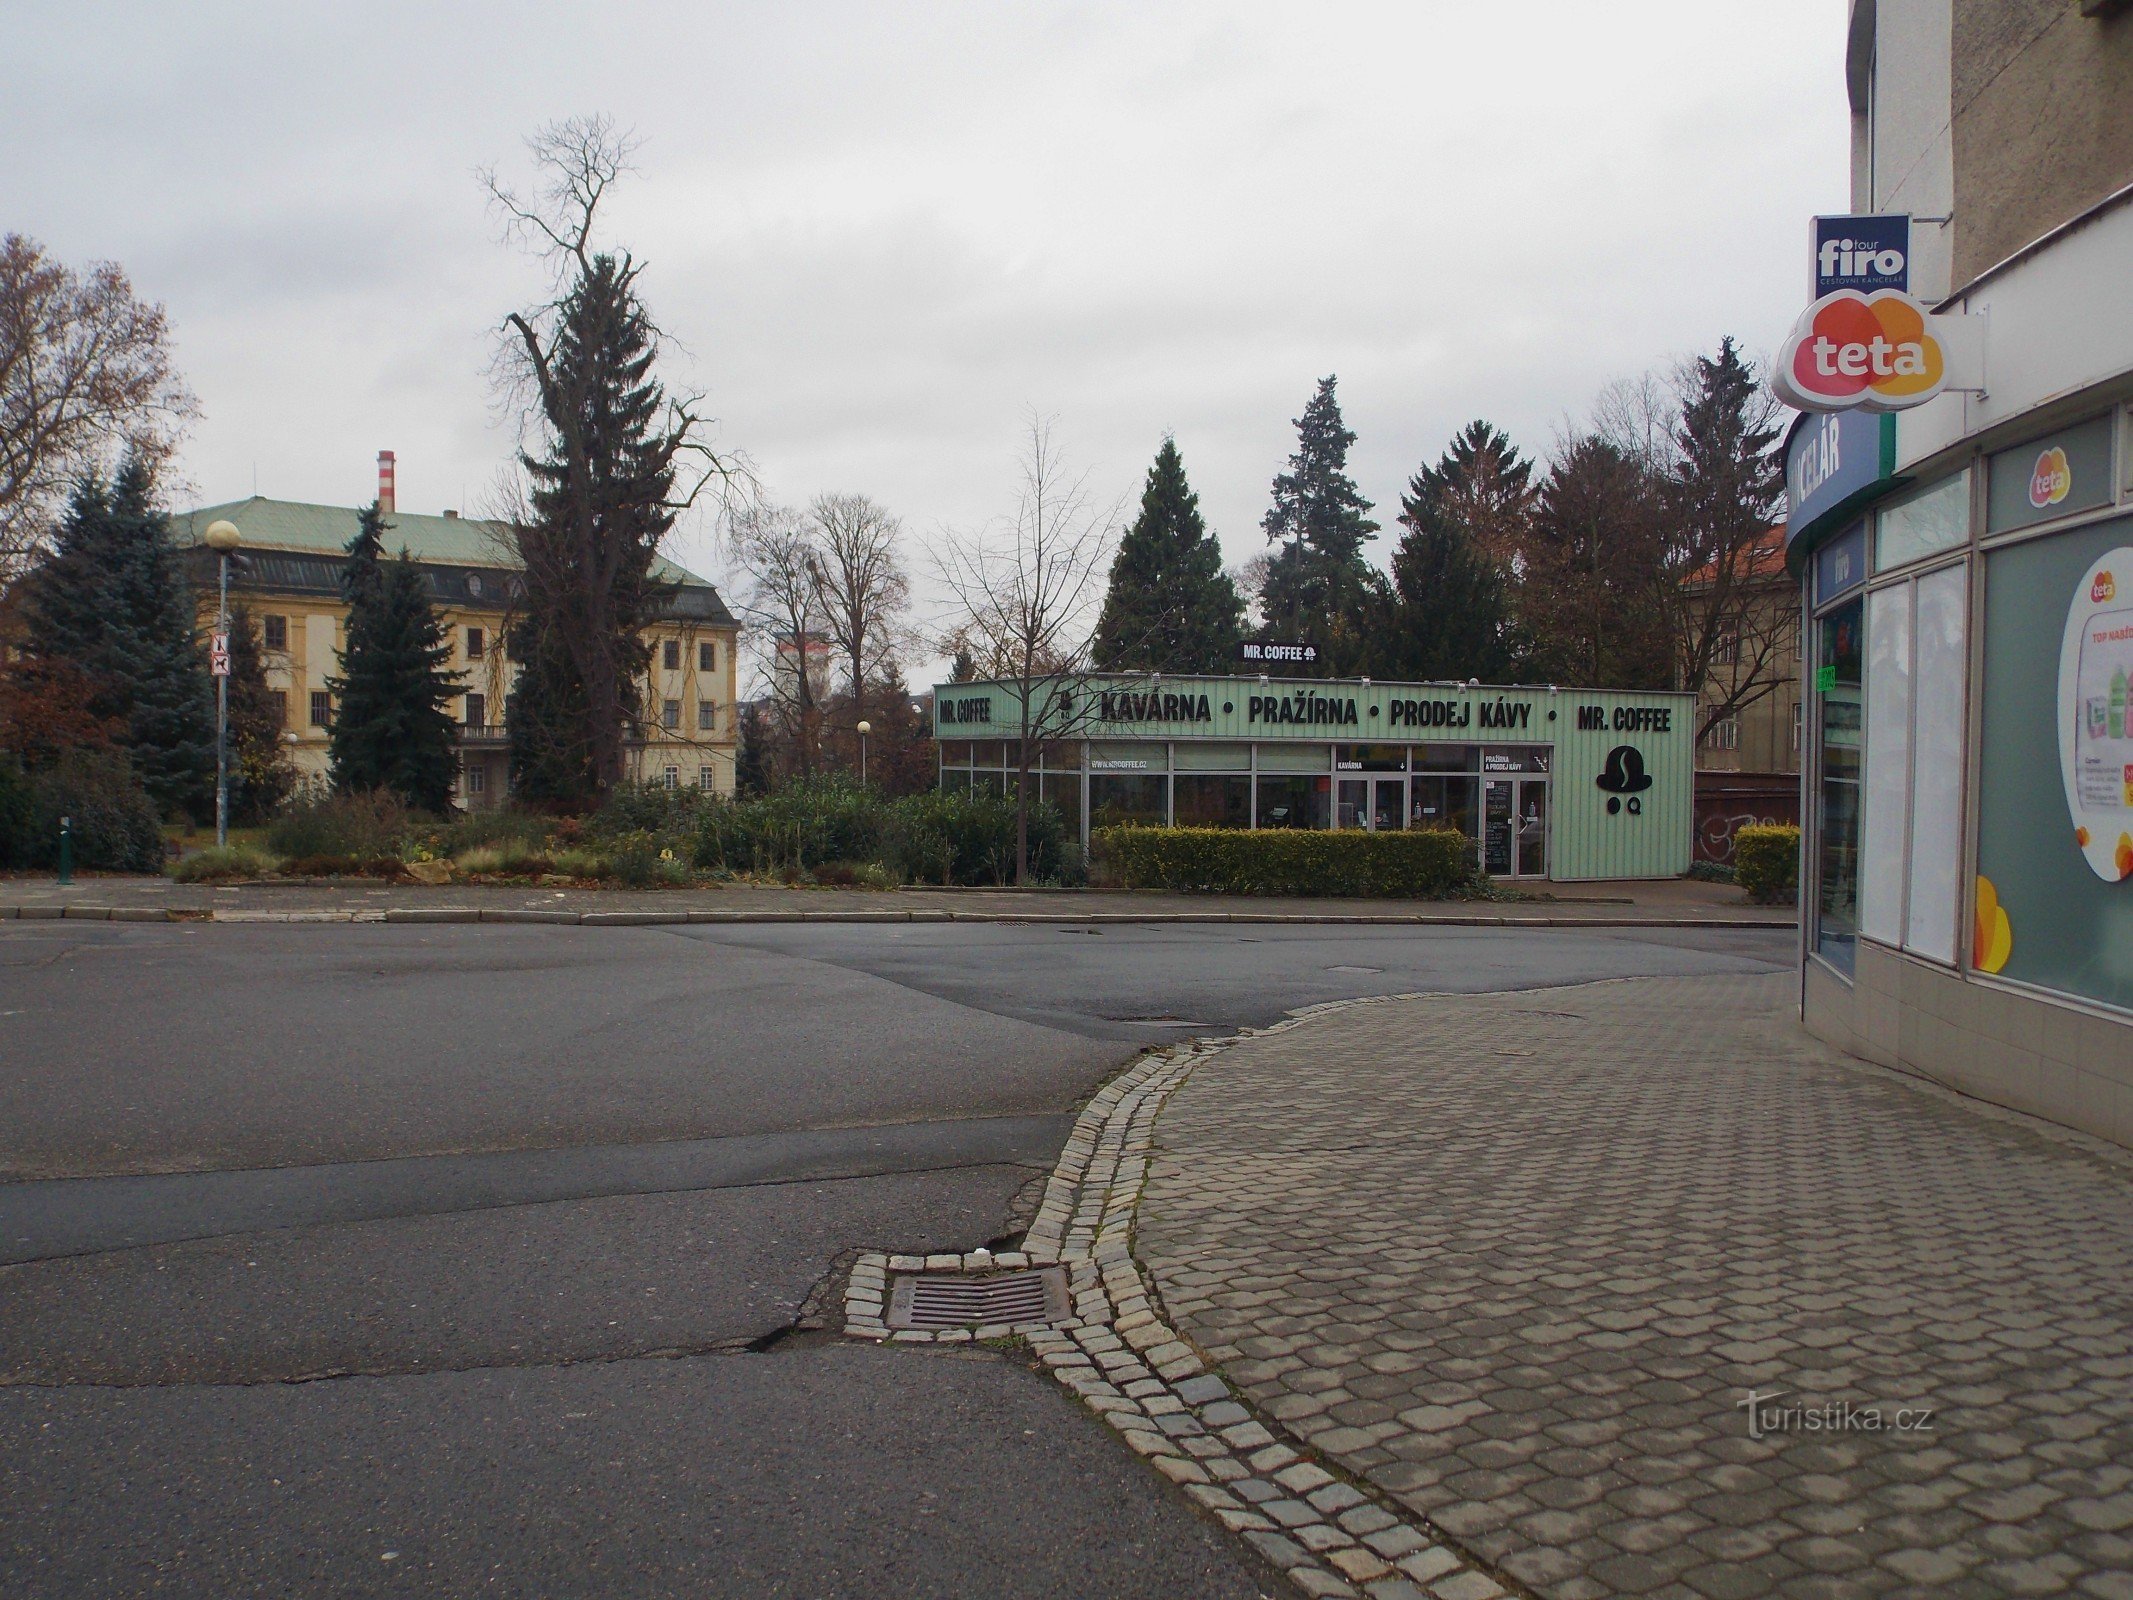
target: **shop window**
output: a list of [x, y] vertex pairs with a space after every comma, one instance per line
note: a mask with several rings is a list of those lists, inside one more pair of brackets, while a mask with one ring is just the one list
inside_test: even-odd
[[1910, 589], [1907, 584], [1876, 591], [1868, 597], [1860, 873], [1858, 932], [1892, 946], [1901, 942], [1908, 809], [1911, 679]]
[[1108, 771], [1093, 771], [1089, 780], [1091, 828], [1123, 825], [1164, 826], [1168, 824], [1169, 780], [1167, 774]]
[[716, 662], [716, 648], [714, 642], [704, 641], [699, 643], [698, 654], [698, 669], [702, 672], [711, 672], [715, 670]]
[[1330, 826], [1332, 795], [1330, 776], [1303, 773], [1271, 774], [1262, 770], [1255, 782], [1255, 825], [1262, 829], [1289, 828], [1323, 829]]
[[1405, 746], [1380, 744], [1338, 745], [1334, 752], [1334, 764], [1339, 771], [1404, 772], [1407, 768], [1407, 751]]
[[485, 629], [471, 626], [465, 629], [465, 648], [467, 661], [478, 661], [484, 658], [486, 643]]
[[2133, 585], [2133, 519], [2120, 518], [2001, 548], [1987, 557], [1982, 587], [1975, 901], [1959, 909], [1971, 966], [2004, 979], [2133, 1011], [2133, 881], [2122, 854], [2133, 831]]
[[1852, 970], [1857, 925], [1863, 683], [1863, 600], [1855, 597], [1817, 620], [1814, 689], [1820, 740], [1817, 765], [1815, 884], [1815, 950], [1848, 975]]
[[1470, 839], [1479, 838], [1478, 807], [1479, 784], [1470, 775], [1428, 776], [1418, 774], [1410, 780], [1409, 828], [1459, 831]]
[[1478, 747], [1452, 744], [1430, 744], [1411, 747], [1411, 758], [1414, 772], [1470, 772], [1478, 770]]
[[325, 691], [311, 691], [309, 697], [309, 720], [311, 727], [326, 728], [331, 726], [332, 705], [330, 694]]
[[697, 727], [700, 732], [715, 732], [717, 708], [716, 702], [708, 700], [699, 700], [697, 708]]
[[1970, 526], [1970, 478], [1967, 469], [1918, 494], [1883, 508], [1875, 518], [1875, 570], [1884, 571], [1960, 545], [1967, 540]]
[[661, 722], [663, 730], [678, 731], [681, 725], [682, 703], [679, 699], [670, 698], [663, 700]]
[[1271, 772], [1327, 774], [1330, 769], [1330, 751], [1325, 744], [1261, 743], [1255, 747], [1256, 768], [1262, 774]]
[[1989, 458], [1987, 472], [1987, 532], [1997, 533], [2060, 518], [2109, 503], [2113, 495], [2111, 471], [2111, 418], [2104, 417], [1998, 452]]
[[288, 647], [288, 618], [284, 615], [268, 614], [261, 617], [264, 649], [274, 651], [285, 651]]
[[469, 693], [464, 698], [464, 725], [470, 728], [482, 728], [487, 725], [486, 708], [486, 696], [479, 693]]
[[1252, 818], [1251, 779], [1248, 774], [1228, 775], [1205, 773], [1182, 773], [1175, 776], [1173, 801], [1175, 826], [1248, 829]]
[[959, 740], [942, 740], [938, 746], [941, 766], [967, 768], [971, 763], [971, 742]]
[[668, 639], [662, 642], [662, 665], [665, 670], [675, 671], [680, 669], [680, 641], [676, 639]]
[[1174, 747], [1174, 767], [1180, 771], [1248, 773], [1251, 769], [1251, 748], [1249, 744], [1214, 741], [1180, 741]]
[[1129, 742], [1097, 742], [1090, 745], [1089, 762], [1091, 772], [1163, 773], [1168, 767], [1168, 753], [1163, 743]]

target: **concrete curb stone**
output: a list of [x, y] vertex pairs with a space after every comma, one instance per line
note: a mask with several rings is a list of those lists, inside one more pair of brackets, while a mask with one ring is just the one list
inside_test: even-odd
[[[950, 1343], [1020, 1334], [1052, 1375], [1158, 1472], [1279, 1568], [1298, 1589], [1317, 1600], [1403, 1600], [1426, 1591], [1448, 1600], [1492, 1600], [1515, 1591], [1479, 1568], [1441, 1532], [1369, 1485], [1341, 1478], [1315, 1452], [1254, 1412], [1166, 1321], [1158, 1295], [1130, 1251], [1158, 1113], [1169, 1096], [1199, 1064], [1238, 1040], [1287, 1030], [1322, 1012], [1412, 995], [1331, 1002], [1294, 1011], [1283, 1022], [1216, 1040], [1191, 1040], [1151, 1053], [1101, 1088], [1076, 1121], [1020, 1251], [937, 1258], [871, 1253], [861, 1256], [846, 1287], [846, 1334], [884, 1343]], [[1073, 1314], [1053, 1323], [929, 1332], [891, 1331], [884, 1320], [891, 1275], [931, 1270], [990, 1271], [1047, 1265], [1067, 1269]]]

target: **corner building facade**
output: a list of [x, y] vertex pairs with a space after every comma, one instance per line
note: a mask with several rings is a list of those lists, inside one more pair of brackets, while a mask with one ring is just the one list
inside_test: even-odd
[[1811, 1031], [1862, 1056], [2117, 1142], [2133, 1146], [2133, 609], [2133, 68], [2133, 9], [2089, 0], [1853, 0], [1844, 66], [1853, 119], [1852, 212], [1911, 215], [1911, 293], [1936, 314], [1984, 319], [1983, 384], [1903, 411], [1805, 414], [1788, 438], [1788, 564], [1801, 584], [1805, 629], [1801, 1013]]

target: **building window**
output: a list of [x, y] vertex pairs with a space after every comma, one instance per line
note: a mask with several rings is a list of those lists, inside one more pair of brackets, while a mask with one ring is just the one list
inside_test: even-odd
[[326, 691], [310, 691], [309, 704], [309, 720], [311, 726], [321, 728], [331, 727], [331, 695]]
[[716, 662], [716, 648], [713, 642], [700, 642], [698, 653], [699, 670], [705, 672], [715, 671]]
[[286, 729], [288, 725], [288, 700], [286, 691], [270, 689], [269, 693], [274, 707], [274, 721], [277, 731]]
[[1740, 718], [1736, 715], [1720, 719], [1707, 730], [1703, 738], [1703, 743], [1707, 749], [1719, 751], [1737, 751], [1740, 747]]
[[287, 619], [285, 615], [268, 614], [261, 617], [264, 649], [284, 652], [287, 648]]
[[667, 730], [678, 730], [681, 725], [681, 713], [682, 701], [670, 698], [663, 701], [662, 710], [662, 727]]
[[1853, 598], [1817, 620], [1814, 660], [1818, 663], [1814, 684], [1820, 733], [1816, 786], [1815, 951], [1847, 975], [1851, 975], [1858, 908], [1861, 757], [1864, 716], [1864, 599]]
[[699, 700], [698, 705], [697, 726], [699, 731], [709, 732], [715, 730], [717, 706], [715, 701]]
[[481, 728], [486, 726], [486, 698], [484, 694], [470, 693], [464, 697], [464, 723], [469, 728]]
[[1740, 657], [1740, 637], [1736, 632], [1719, 637], [1714, 646], [1712, 661], [1713, 666], [1733, 666], [1738, 664]]
[[470, 596], [477, 597], [481, 596], [485, 590], [483, 580], [479, 574], [469, 573], [466, 580], [467, 591]]
[[483, 660], [486, 640], [483, 627], [470, 627], [465, 630], [466, 657], [470, 661]]
[[1804, 710], [1804, 702], [1795, 702], [1792, 708], [1792, 724], [1791, 747], [1795, 758], [1801, 753], [1803, 744]]
[[680, 640], [668, 639], [663, 642], [662, 651], [662, 665], [668, 671], [680, 670]]
[[708, 791], [714, 788], [714, 769], [709, 766], [699, 767], [697, 788]]
[[675, 790], [679, 788], [679, 770], [677, 766], [669, 765], [664, 768], [663, 775], [663, 786], [669, 790]]
[[485, 792], [486, 765], [481, 763], [475, 763], [467, 766], [464, 770], [466, 792], [471, 795], [478, 795]]

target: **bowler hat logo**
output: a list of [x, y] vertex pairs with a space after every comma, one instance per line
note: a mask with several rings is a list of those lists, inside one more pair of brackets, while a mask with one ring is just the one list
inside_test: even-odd
[[1607, 811], [1613, 815], [1621, 810], [1624, 796], [1630, 796], [1628, 808], [1632, 814], [1641, 814], [1642, 802], [1634, 797], [1651, 787], [1653, 780], [1645, 769], [1640, 750], [1625, 744], [1613, 747], [1607, 755], [1603, 771], [1595, 780], [1597, 787], [1609, 793]]

